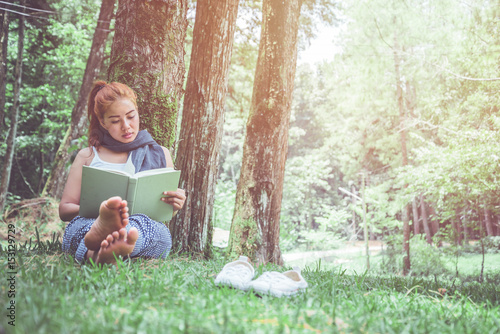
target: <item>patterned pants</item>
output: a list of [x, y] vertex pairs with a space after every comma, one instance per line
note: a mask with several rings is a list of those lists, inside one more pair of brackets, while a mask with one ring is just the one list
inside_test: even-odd
[[[169, 229], [162, 223], [152, 220], [148, 216], [141, 214], [130, 215], [128, 224], [126, 228], [128, 232], [132, 227], [136, 227], [139, 233], [139, 236], [133, 251], [130, 255], [130, 258], [138, 257], [157, 258], [166, 258], [172, 247], [172, 241]], [[95, 220], [94, 218], [85, 218], [78, 215], [69, 223], [65, 230], [62, 246], [63, 251], [70, 254], [80, 263], [85, 262], [85, 255], [88, 249], [84, 244], [84, 238], [86, 234], [90, 229]]]

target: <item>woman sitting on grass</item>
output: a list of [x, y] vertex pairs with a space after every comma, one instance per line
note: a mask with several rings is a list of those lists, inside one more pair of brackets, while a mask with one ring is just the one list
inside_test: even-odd
[[[89, 97], [88, 105], [89, 131], [89, 147], [80, 151], [72, 164], [59, 207], [60, 219], [70, 222], [65, 230], [62, 247], [64, 252], [71, 254], [80, 263], [91, 258], [96, 263], [114, 263], [116, 256], [166, 258], [172, 246], [170, 231], [163, 223], [155, 221], [142, 214], [129, 215], [126, 201], [119, 197], [112, 197], [101, 204], [98, 218], [88, 218], [79, 216], [81, 183], [83, 165], [125, 171], [131, 169], [136, 172], [165, 167], [173, 167], [172, 159], [168, 150], [155, 142], [146, 130], [139, 131], [139, 115], [136, 102], [136, 94], [126, 85], [114, 82], [108, 84], [103, 81], [98, 81], [94, 85]], [[180, 189], [174, 192], [163, 192], [167, 197], [161, 198], [167, 205], [172, 205], [174, 213], [182, 208], [186, 199], [184, 190]]]

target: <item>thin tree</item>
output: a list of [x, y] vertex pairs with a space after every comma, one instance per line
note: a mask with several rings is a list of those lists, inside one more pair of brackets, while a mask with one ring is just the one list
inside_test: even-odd
[[420, 221], [418, 211], [418, 206], [417, 199], [415, 196], [412, 201], [413, 222], [414, 231], [414, 235], [416, 236], [420, 234]]
[[[401, 76], [400, 72], [401, 60], [399, 53], [398, 39], [395, 35], [395, 41], [393, 50], [395, 67], [396, 83], [396, 93], [400, 122], [400, 140], [402, 156], [402, 166], [408, 166], [406, 131], [406, 114], [403, 102], [403, 93]], [[411, 267], [410, 256], [410, 243], [409, 208], [407, 204], [405, 204], [402, 210], [403, 228], [403, 248], [404, 252], [403, 261], [403, 274], [406, 275], [409, 273]]]
[[429, 227], [427, 210], [423, 195], [420, 195], [420, 202], [421, 212], [422, 222], [426, 236], [426, 239], [428, 244], [432, 244], [432, 235], [430, 227]]
[[181, 172], [181, 187], [187, 191], [188, 197], [183, 209], [177, 215], [171, 224], [175, 248], [182, 251], [203, 252], [209, 257], [211, 247], [205, 247], [212, 242], [212, 216], [215, 188], [218, 175], [219, 154], [221, 143], [225, 101], [227, 89], [228, 72], [231, 58], [237, 13], [239, 0], [198, 0], [196, 6], [196, 11], [190, 67], [186, 87], [176, 166]]
[[[25, 20], [24, 15], [19, 15], [18, 42], [17, 58], [15, 66], [15, 71], [14, 76], [15, 76], [13, 96], [13, 103], [11, 109], [9, 134], [7, 138], [7, 148], [4, 162], [2, 166], [0, 193], [0, 213], [3, 213], [5, 205], [13, 162], [15, 150], [15, 142], [17, 134], [17, 130], [19, 113], [19, 109], [20, 103], [19, 103], [22, 78], [23, 51], [24, 51]], [[21, 0], [21, 5], [24, 6], [26, 0]]]
[[92, 87], [92, 83], [97, 79], [104, 58], [106, 41], [110, 31], [110, 23], [113, 15], [115, 0], [103, 0], [101, 5], [100, 12], [96, 28], [94, 34], [91, 48], [79, 93], [78, 100], [72, 111], [71, 123], [57, 151], [53, 168], [42, 192], [42, 196], [51, 196], [55, 198], [61, 198], [68, 172], [67, 166], [71, 156], [69, 151], [72, 141], [84, 135], [87, 128], [86, 123], [86, 107], [88, 96]]
[[178, 104], [182, 97], [185, 70], [184, 61], [184, 44], [187, 26], [187, 12], [188, 0], [167, 1], [120, 0], [117, 10], [115, 24], [115, 34], [112, 45], [110, 65], [108, 71], [108, 81], [117, 81], [125, 84], [134, 89], [138, 96], [138, 107], [141, 117], [141, 128], [147, 130], [159, 144], [169, 148], [173, 148], [175, 139]]
[[279, 264], [283, 263], [279, 242], [280, 218], [284, 173], [288, 147], [288, 133], [297, 55], [297, 34], [302, 0], [280, 1], [264, 0], [262, 7], [262, 24], [258, 58], [255, 75], [251, 107], [246, 127], [246, 134], [243, 151], [243, 158], [240, 177], [237, 188], [235, 209], [230, 232], [229, 254], [245, 254], [261, 263], [271, 262]]
[[3, 130], [5, 114], [6, 93], [7, 73], [7, 47], [8, 43], [9, 23], [9, 15], [7, 11], [1, 11], [0, 14], [0, 132]]

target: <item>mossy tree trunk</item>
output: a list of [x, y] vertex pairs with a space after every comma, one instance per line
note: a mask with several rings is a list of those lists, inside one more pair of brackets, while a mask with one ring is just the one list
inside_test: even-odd
[[282, 1], [263, 0], [261, 35], [250, 114], [247, 122], [240, 179], [237, 188], [235, 209], [231, 227], [229, 250], [231, 255], [246, 255], [261, 263], [271, 262], [279, 264], [283, 263], [279, 242], [280, 218], [284, 173], [288, 147], [288, 133], [297, 54], [297, 34], [302, 0]]
[[215, 188], [218, 174], [219, 154], [221, 143], [228, 72], [231, 58], [236, 20], [239, 0], [201, 0], [197, 2], [190, 67], [186, 87], [176, 166], [182, 172], [180, 185], [187, 193], [186, 203], [171, 223], [174, 245], [178, 250], [204, 254], [210, 256], [210, 247], [212, 236], [212, 216]]
[[138, 96], [138, 107], [141, 120], [141, 129], [147, 129], [158, 143], [170, 149], [174, 146], [178, 105], [183, 93], [183, 84], [185, 71], [184, 58], [184, 44], [187, 26], [187, 12], [188, 0], [120, 0], [116, 14], [115, 33], [112, 46], [110, 65], [108, 71], [108, 81], [115, 81], [123, 83], [134, 89]]
[[[5, 156], [5, 159], [2, 166], [0, 178], [0, 214], [3, 214], [6, 201], [14, 157], [15, 149], [15, 142], [17, 134], [18, 121], [19, 117], [20, 99], [20, 95], [22, 80], [23, 53], [24, 49], [25, 27], [25, 15], [19, 15], [18, 40], [17, 61], [16, 59], [14, 78], [13, 103], [11, 107], [10, 120], [10, 128], [6, 143], [7, 145]], [[21, 6], [25, 6], [25, 0], [21, 0]]]
[[87, 115], [86, 110], [87, 102], [93, 83], [97, 78], [104, 58], [104, 52], [107, 38], [109, 34], [110, 22], [113, 16], [115, 0], [103, 0], [101, 5], [99, 17], [96, 28], [94, 33], [92, 45], [81, 85], [77, 102], [72, 111], [71, 124], [57, 151], [53, 167], [50, 175], [45, 185], [42, 196], [50, 196], [60, 199], [64, 188], [69, 170], [68, 165], [70, 161], [71, 155], [69, 151], [72, 141], [79, 138], [84, 135], [87, 128]]

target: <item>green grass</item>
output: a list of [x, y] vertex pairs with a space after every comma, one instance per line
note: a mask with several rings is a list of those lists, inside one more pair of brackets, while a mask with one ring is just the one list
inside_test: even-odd
[[[18, 272], [16, 279], [16, 327], [8, 326], [6, 316], [8, 281], [2, 277], [0, 285], [2, 292], [0, 298], [3, 311], [1, 324], [8, 333], [321, 333], [497, 333], [500, 326], [500, 274], [488, 276], [483, 284], [470, 280], [453, 281], [436, 278], [428, 278], [350, 274], [345, 271], [324, 270], [319, 263], [302, 271], [309, 284], [308, 292], [291, 298], [258, 297], [254, 293], [215, 287], [214, 278], [227, 261], [219, 254], [212, 260], [196, 260], [174, 255], [165, 260], [144, 260], [121, 262], [116, 266], [94, 267], [90, 265], [79, 266], [68, 256], [60, 253], [57, 243], [38, 244], [33, 251], [21, 251], [17, 252]], [[257, 275], [263, 271], [288, 269], [267, 265], [257, 269]], [[0, 259], [3, 268], [7, 267], [7, 254], [2, 251]]]

